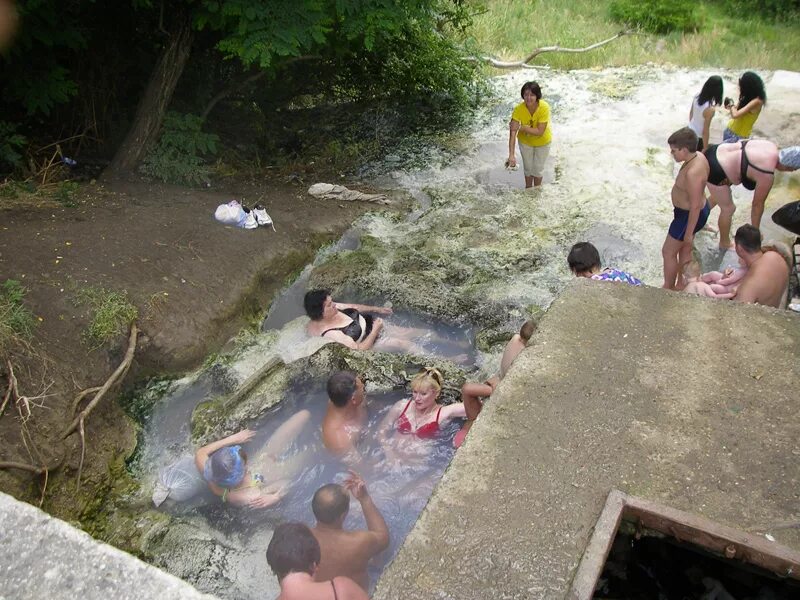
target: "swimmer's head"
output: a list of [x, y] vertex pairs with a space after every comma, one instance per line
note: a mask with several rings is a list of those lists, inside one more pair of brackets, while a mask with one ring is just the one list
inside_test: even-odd
[[594, 245], [588, 242], [579, 242], [572, 246], [567, 258], [570, 269], [575, 276], [584, 277], [591, 277], [592, 274], [600, 269], [601, 265], [599, 253]]
[[668, 145], [673, 149], [685, 149], [690, 152], [696, 152], [698, 145], [698, 136], [690, 127], [683, 127], [670, 135], [667, 141]]
[[701, 268], [699, 262], [692, 260], [684, 264], [682, 271], [684, 277], [688, 279], [698, 279], [701, 275]]
[[410, 386], [413, 391], [417, 391], [423, 389], [423, 388], [435, 390], [437, 397], [443, 387], [444, 378], [438, 369], [431, 367], [426, 367], [412, 379]]
[[332, 483], [320, 487], [315, 493], [312, 500], [312, 510], [318, 522], [329, 525], [341, 525], [343, 522], [349, 510], [350, 502], [350, 496], [343, 486]]
[[339, 371], [331, 376], [327, 383], [327, 393], [332, 403], [339, 408], [343, 408], [355, 397], [359, 405], [364, 398], [364, 381], [353, 372], [345, 371]]
[[530, 338], [536, 330], [537, 325], [535, 321], [529, 318], [522, 326], [519, 333], [521, 339], [526, 343], [527, 343]]
[[241, 482], [245, 475], [246, 471], [246, 454], [239, 445], [233, 445], [224, 447], [212, 453], [205, 462], [203, 475], [206, 480], [219, 486], [225, 488], [230, 488], [235, 486]]
[[529, 92], [539, 100], [542, 98], [542, 94], [540, 86], [538, 82], [532, 81], [528, 81], [522, 86], [521, 91], [521, 96], [524, 101], [526, 92]]
[[326, 300], [330, 297], [330, 291], [328, 290], [318, 289], [309, 291], [305, 294], [304, 301], [304, 306], [307, 316], [314, 321], [322, 319]]
[[734, 238], [737, 254], [740, 255], [740, 250], [750, 254], [761, 251], [762, 241], [762, 237], [759, 229], [750, 224], [745, 224], [738, 228], [735, 234]]
[[319, 564], [321, 556], [320, 546], [310, 529], [304, 524], [297, 522], [288, 522], [278, 526], [275, 530], [266, 552], [267, 563], [280, 582], [288, 574], [295, 572], [313, 575]]

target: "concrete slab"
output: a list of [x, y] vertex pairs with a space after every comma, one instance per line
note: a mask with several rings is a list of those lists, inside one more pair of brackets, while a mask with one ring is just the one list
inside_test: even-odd
[[518, 359], [473, 428], [398, 555], [379, 581], [375, 599], [441, 599], [564, 598], [610, 489], [655, 501], [738, 529], [763, 528], [788, 548], [800, 549], [800, 530], [769, 526], [800, 518], [800, 392], [800, 316], [789, 312], [694, 297], [655, 289], [575, 280], [551, 306], [530, 346]]
[[0, 581], [0, 599], [31, 600], [108, 600], [174, 599], [179, 600], [214, 600], [214, 596], [204, 595], [185, 582], [108, 545], [98, 542], [85, 533], [60, 520], [53, 518], [37, 508], [0, 493]]

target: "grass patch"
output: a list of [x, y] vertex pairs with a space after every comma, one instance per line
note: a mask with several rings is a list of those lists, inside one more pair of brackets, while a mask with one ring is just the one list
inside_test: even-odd
[[[800, 60], [800, 26], [797, 21], [775, 22], [756, 17], [744, 18], [729, 14], [722, 5], [701, 1], [698, 12], [700, 28], [695, 32], [660, 35], [644, 34], [624, 37], [598, 49], [579, 54], [545, 53], [535, 59], [534, 63], [565, 69], [575, 69], [643, 64], [650, 62], [679, 64], [689, 67], [711, 66], [738, 69], [795, 69]], [[554, 45], [571, 48], [580, 48], [612, 36], [623, 28], [609, 16], [610, 0], [573, 0], [568, 3], [556, 3], [539, 0], [524, 2], [508, 0], [485, 0], [486, 11], [476, 17], [471, 31], [477, 44], [485, 53], [504, 60], [519, 60], [538, 47]]]
[[84, 341], [93, 348], [100, 347], [120, 335], [127, 332], [130, 325], [138, 316], [138, 309], [128, 300], [127, 292], [118, 292], [92, 286], [78, 289], [76, 299], [79, 304], [88, 305], [91, 315], [91, 321], [83, 333]]
[[4, 355], [15, 345], [20, 342], [25, 342], [31, 338], [36, 324], [36, 320], [33, 314], [23, 303], [26, 290], [17, 280], [7, 279], [0, 287], [0, 355]]

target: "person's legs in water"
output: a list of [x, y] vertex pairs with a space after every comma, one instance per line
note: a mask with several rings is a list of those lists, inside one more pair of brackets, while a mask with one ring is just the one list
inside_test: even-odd
[[311, 415], [309, 411], [304, 409], [299, 411], [293, 415], [277, 428], [253, 462], [253, 468], [274, 485], [283, 485], [288, 483], [307, 463], [309, 456], [309, 451], [302, 451], [283, 459], [281, 457], [294, 441], [302, 430], [309, 422]]

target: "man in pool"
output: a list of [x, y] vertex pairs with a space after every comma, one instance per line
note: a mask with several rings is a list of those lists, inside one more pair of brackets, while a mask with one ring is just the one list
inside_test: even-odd
[[[316, 526], [311, 529], [321, 548], [321, 557], [315, 577], [315, 581], [324, 581], [343, 576], [352, 579], [366, 591], [369, 586], [367, 567], [370, 559], [387, 548], [389, 544], [389, 532], [385, 521], [369, 494], [365, 483], [357, 473], [350, 471], [349, 476], [344, 485], [328, 484], [318, 489], [312, 500], [312, 509], [317, 521]], [[343, 524], [349, 510], [350, 498], [348, 491], [359, 501], [367, 524], [367, 530], [347, 531], [343, 529]]]
[[663, 288], [668, 289], [681, 289], [680, 266], [691, 261], [694, 235], [706, 225], [711, 207], [703, 194], [709, 175], [709, 164], [705, 155], [697, 151], [697, 135], [691, 128], [685, 127], [671, 134], [667, 141], [674, 160], [682, 164], [672, 189], [671, 195], [674, 217], [662, 247], [664, 281]]
[[366, 405], [365, 385], [361, 378], [348, 371], [339, 371], [331, 376], [327, 383], [327, 391], [329, 399], [327, 410], [322, 423], [322, 440], [326, 449], [337, 456], [341, 456], [353, 453], [366, 428], [368, 417]]

